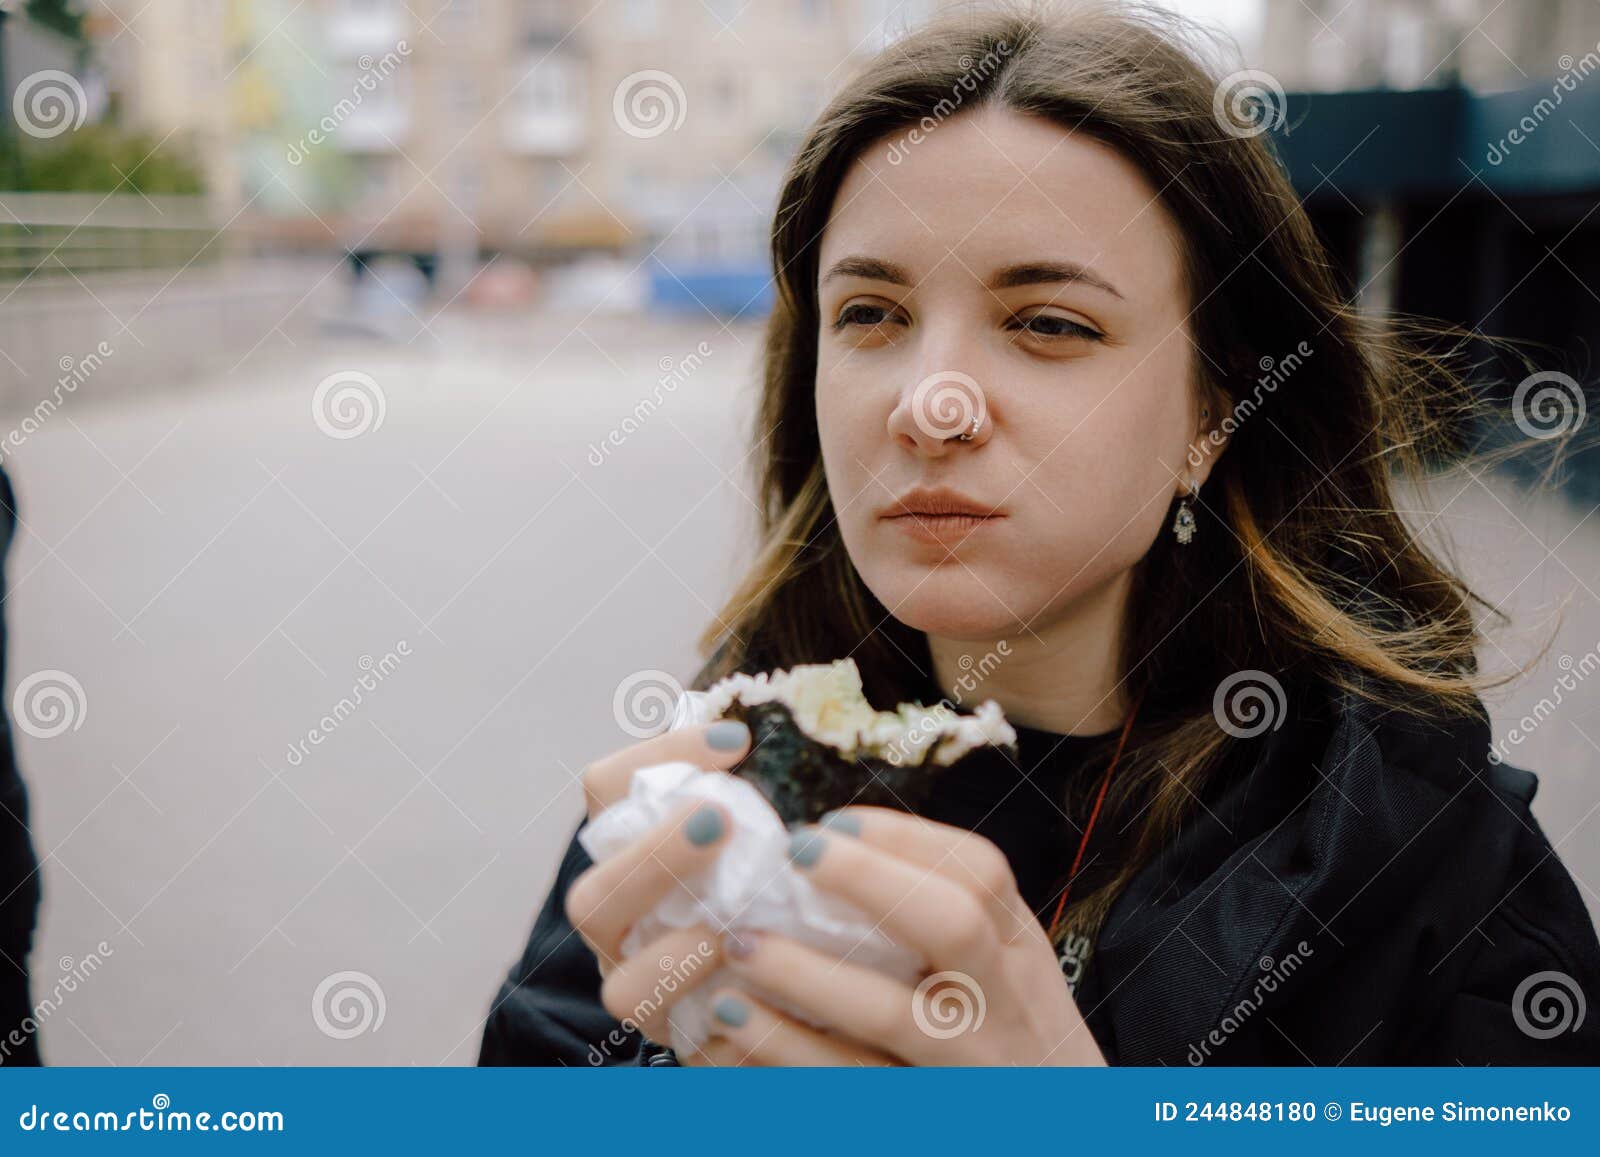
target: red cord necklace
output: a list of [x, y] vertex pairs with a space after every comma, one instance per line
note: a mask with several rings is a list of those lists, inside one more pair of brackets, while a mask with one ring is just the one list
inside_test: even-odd
[[1099, 814], [1110, 782], [1139, 709], [1144, 693], [1142, 688], [1133, 704], [1118, 740], [1114, 754], [1103, 776], [1089, 819], [1081, 837], [1066, 883], [1058, 900], [1046, 935], [1053, 944], [1070, 892], [1071, 886], [1078, 873], [1080, 865]]

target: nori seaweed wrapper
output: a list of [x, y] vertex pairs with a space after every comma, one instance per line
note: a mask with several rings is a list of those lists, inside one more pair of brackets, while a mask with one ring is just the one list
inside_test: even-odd
[[[995, 754], [996, 745], [986, 745], [968, 752], [948, 766], [934, 761], [931, 751], [923, 762], [897, 762], [866, 754], [847, 756], [830, 744], [815, 739], [797, 723], [788, 705], [780, 700], [750, 705], [735, 698], [720, 717], [744, 721], [751, 731], [751, 750], [731, 771], [754, 783], [788, 825], [813, 823], [832, 810], [847, 806], [879, 806], [915, 812], [928, 800], [940, 777], [965, 761]], [[1015, 753], [1012, 745], [999, 745], [1000, 749]]]

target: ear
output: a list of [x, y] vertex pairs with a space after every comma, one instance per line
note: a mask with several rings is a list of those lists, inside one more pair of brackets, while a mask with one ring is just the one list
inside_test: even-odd
[[1194, 406], [1194, 436], [1190, 442], [1186, 463], [1188, 474], [1198, 484], [1203, 485], [1217, 461], [1226, 450], [1231, 432], [1231, 423], [1227, 421], [1226, 394], [1206, 383], [1197, 391]]

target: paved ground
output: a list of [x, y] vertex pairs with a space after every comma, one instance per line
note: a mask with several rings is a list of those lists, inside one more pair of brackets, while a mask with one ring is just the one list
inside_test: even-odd
[[[470, 1064], [490, 996], [521, 944], [580, 805], [569, 778], [588, 757], [622, 743], [610, 706], [618, 682], [642, 667], [689, 673], [693, 638], [724, 590], [754, 511], [727, 476], [743, 484], [741, 427], [757, 345], [754, 332], [605, 318], [537, 324], [446, 316], [413, 345], [265, 343], [236, 370], [196, 387], [96, 403], [85, 391], [9, 457], [28, 527], [11, 561], [12, 684], [38, 670], [67, 671], [83, 687], [78, 727], [49, 739], [21, 735], [21, 758], [33, 788], [47, 899], [35, 969], [40, 996], [105, 940], [112, 953], [43, 1023], [46, 1054], [55, 1063]], [[1501, 642], [1517, 658], [1533, 651], [1539, 612], [1576, 589], [1558, 645], [1500, 714], [1511, 718], [1553, 687], [1557, 654], [1578, 657], [1600, 645], [1600, 520], [1549, 500], [1529, 507], [1477, 484], [1442, 488], [1439, 499], [1487, 593], [1511, 593], [1525, 632]], [[1538, 813], [1576, 872], [1600, 886], [1600, 697], [1590, 691], [1536, 731], [1514, 760], [1546, 773]], [[327, 374], [354, 370], [371, 376], [385, 396], [382, 425], [357, 438], [330, 438], [313, 419], [313, 392]], [[312, 1003], [320, 982], [346, 970], [368, 974], [383, 994], [382, 1027], [343, 1040], [319, 1030]], [[668, 360], [683, 359], [704, 339], [713, 354], [595, 466], [589, 448], [627, 419]], [[319, 725], [366, 671], [373, 688], [350, 717]]]

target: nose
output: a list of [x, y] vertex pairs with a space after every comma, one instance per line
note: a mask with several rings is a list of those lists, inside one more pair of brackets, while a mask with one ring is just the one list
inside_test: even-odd
[[894, 441], [930, 457], [942, 457], [961, 446], [975, 447], [987, 441], [992, 431], [985, 391], [977, 380], [962, 371], [949, 369], [932, 372], [903, 389], [888, 419], [888, 433]]

